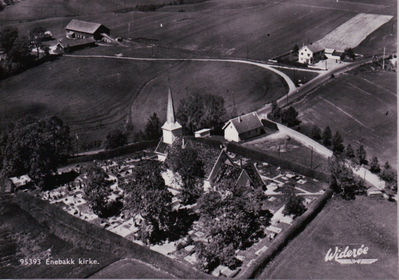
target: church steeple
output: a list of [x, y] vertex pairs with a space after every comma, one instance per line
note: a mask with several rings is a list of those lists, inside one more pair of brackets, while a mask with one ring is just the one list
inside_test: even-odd
[[173, 99], [170, 87], [168, 90], [168, 97], [167, 114], [167, 122], [170, 123], [175, 123], [175, 115], [174, 108]]
[[173, 144], [174, 140], [178, 137], [182, 135], [182, 126], [176, 121], [175, 116], [173, 101], [172, 93], [170, 87], [168, 90], [168, 97], [167, 112], [166, 121], [162, 127], [163, 133], [163, 142], [167, 144]]

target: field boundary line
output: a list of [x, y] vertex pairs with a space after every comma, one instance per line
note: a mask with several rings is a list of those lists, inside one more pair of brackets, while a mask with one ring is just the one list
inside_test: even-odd
[[318, 98], [319, 98], [343, 113], [347, 116], [352, 119], [365, 128], [370, 130], [372, 131], [374, 130], [368, 127], [360, 121], [350, 114], [341, 108], [330, 101], [321, 96], [318, 96]]

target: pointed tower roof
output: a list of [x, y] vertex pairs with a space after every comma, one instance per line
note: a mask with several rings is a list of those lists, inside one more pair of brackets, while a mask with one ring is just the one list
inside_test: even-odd
[[168, 90], [168, 97], [167, 112], [167, 116], [166, 121], [162, 127], [163, 129], [172, 130], [180, 129], [181, 127], [181, 125], [176, 121], [175, 116], [173, 100], [173, 99], [170, 87]]
[[175, 115], [174, 110], [173, 99], [170, 87], [168, 90], [168, 97], [167, 114], [167, 122], [170, 123], [174, 123], [175, 121]]

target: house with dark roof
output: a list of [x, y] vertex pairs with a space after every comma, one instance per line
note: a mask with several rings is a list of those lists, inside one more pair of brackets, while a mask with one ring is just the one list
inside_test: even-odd
[[86, 39], [90, 38], [96, 40], [101, 40], [103, 37], [102, 33], [103, 34], [109, 35], [111, 30], [102, 24], [98, 23], [90, 22], [74, 19], [72, 19], [68, 24], [65, 29], [66, 31], [66, 37], [69, 39]]
[[265, 133], [264, 127], [258, 116], [255, 112], [253, 112], [248, 114], [240, 116], [230, 120], [225, 124], [223, 128], [224, 132], [224, 138], [229, 141], [239, 142], [245, 140], [261, 135]]

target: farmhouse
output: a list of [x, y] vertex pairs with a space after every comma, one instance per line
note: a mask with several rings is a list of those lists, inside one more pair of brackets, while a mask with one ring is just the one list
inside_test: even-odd
[[224, 138], [229, 141], [239, 142], [245, 140], [258, 136], [265, 133], [264, 127], [257, 114], [255, 112], [240, 116], [230, 120], [225, 124], [223, 128], [224, 132]]
[[163, 135], [161, 140], [158, 144], [155, 152], [158, 156], [158, 160], [165, 161], [167, 154], [167, 147], [172, 144], [178, 137], [182, 136], [182, 127], [175, 119], [174, 107], [173, 102], [172, 93], [169, 87], [168, 94], [167, 117], [166, 121], [162, 127]]
[[96, 40], [100, 40], [103, 38], [103, 34], [109, 35], [110, 33], [110, 29], [99, 23], [96, 23], [84, 21], [80, 20], [72, 19], [66, 27], [66, 37], [69, 39], [88, 39], [90, 38]]
[[312, 64], [318, 61], [319, 60], [323, 53], [323, 51], [324, 49], [317, 45], [310, 45], [306, 46], [306, 45], [299, 49], [298, 54], [298, 62], [304, 64]]

